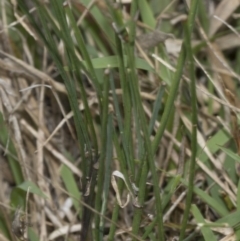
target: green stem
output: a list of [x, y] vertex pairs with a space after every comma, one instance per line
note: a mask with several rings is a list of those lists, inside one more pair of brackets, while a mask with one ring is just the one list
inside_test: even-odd
[[197, 146], [197, 103], [196, 90], [195, 71], [193, 55], [193, 52], [191, 46], [191, 34], [196, 13], [198, 4], [198, 0], [195, 0], [191, 1], [191, 6], [188, 20], [188, 24], [185, 28], [185, 44], [187, 52], [187, 54], [189, 62], [189, 68], [190, 74], [189, 72], [191, 82], [190, 86], [191, 92], [191, 97], [192, 119], [192, 124], [191, 147], [192, 155], [191, 157], [189, 170], [190, 170], [188, 183], [189, 183], [187, 195], [186, 200], [186, 207], [184, 212], [183, 219], [181, 227], [179, 241], [182, 241], [184, 237], [188, 219], [189, 214], [192, 200], [194, 186], [195, 168], [196, 164]]
[[[102, 139], [101, 137], [102, 144], [99, 162], [98, 178], [97, 187], [97, 191], [95, 203], [95, 209], [99, 212], [100, 212], [102, 203], [102, 193], [105, 177], [104, 173], [105, 167], [105, 163], [107, 139], [107, 127], [108, 111], [109, 95], [108, 97], [109, 89], [109, 79], [105, 77], [104, 84], [103, 104], [102, 123], [102, 132], [101, 130]], [[99, 232], [100, 216], [96, 214], [95, 219], [95, 237], [96, 241], [99, 240], [100, 236], [98, 233]], [[109, 77], [108, 74], [107, 77]]]
[[155, 153], [157, 150], [162, 137], [167, 125], [169, 121], [169, 117], [172, 111], [173, 106], [176, 95], [179, 85], [181, 79], [184, 66], [186, 57], [186, 51], [183, 45], [182, 46], [178, 60], [177, 64], [176, 71], [174, 74], [169, 95], [165, 106], [163, 114], [161, 120], [161, 124], [157, 132], [152, 144], [153, 152]]

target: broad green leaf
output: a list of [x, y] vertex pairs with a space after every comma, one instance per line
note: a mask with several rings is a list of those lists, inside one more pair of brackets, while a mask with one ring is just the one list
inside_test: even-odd
[[39, 241], [39, 238], [35, 232], [32, 228], [28, 228], [28, 236], [29, 240], [34, 241]]
[[224, 147], [220, 147], [222, 146], [219, 147], [228, 155], [236, 161], [240, 163], [240, 156], [237, 154], [236, 154], [230, 150]]
[[231, 227], [235, 227], [240, 224], [240, 211], [236, 211], [232, 213], [231, 213], [228, 215], [227, 215], [216, 221], [216, 223], [226, 223]]
[[[217, 240], [215, 236], [210, 228], [211, 227], [206, 226], [202, 226], [200, 229], [203, 235], [205, 240], [208, 241], [217, 241]], [[197, 223], [199, 223], [204, 224], [205, 222], [205, 221], [201, 213], [197, 207], [196, 205], [192, 205], [191, 210], [195, 219], [196, 219]]]
[[[228, 211], [224, 205], [223, 206], [221, 202], [218, 202], [218, 199], [215, 199], [212, 197], [210, 195], [199, 188], [195, 186], [194, 188], [194, 192], [206, 203], [214, 210], [219, 214], [219, 215], [224, 216], [228, 214]], [[187, 186], [188, 186], [188, 183], [184, 180], [182, 180], [183, 184]]]
[[8, 229], [6, 220], [4, 218], [6, 217], [2, 216], [1, 211], [0, 213], [0, 233], [1, 233], [7, 238], [10, 240], [10, 236], [9, 229]]
[[42, 192], [42, 190], [37, 187], [36, 184], [32, 183], [34, 182], [28, 181], [26, 181], [21, 184], [16, 187], [22, 190], [27, 192], [29, 189], [29, 193], [35, 194], [41, 197], [46, 199], [48, 198], [47, 195], [44, 194], [44, 192]]
[[154, 29], [155, 29], [156, 21], [154, 15], [153, 17], [153, 12], [150, 7], [148, 3], [148, 1], [144, 0], [140, 0], [138, 1], [141, 15], [144, 23], [150, 27]]
[[65, 165], [64, 164], [61, 168], [61, 169], [60, 173], [67, 190], [70, 194], [72, 198], [73, 203], [76, 210], [79, 211], [79, 201], [81, 196], [76, 182], [74, 178], [73, 174], [69, 168]]
[[[114, 68], [119, 67], [118, 56], [106, 56], [108, 57], [104, 57], [91, 59], [92, 63], [94, 68], [98, 69], [105, 68]], [[152, 67], [143, 59], [137, 58], [135, 59], [136, 63], [136, 68], [146, 70], [153, 72], [154, 72], [154, 69], [150, 68]], [[128, 57], [124, 56], [124, 61], [126, 67], [127, 62], [127, 58]], [[86, 67], [86, 63], [84, 60], [83, 63]]]
[[20, 189], [17, 187], [16, 187], [12, 190], [10, 198], [11, 202], [11, 206], [15, 207], [15, 208], [19, 207], [23, 207], [25, 206], [26, 196], [26, 192], [21, 189]]

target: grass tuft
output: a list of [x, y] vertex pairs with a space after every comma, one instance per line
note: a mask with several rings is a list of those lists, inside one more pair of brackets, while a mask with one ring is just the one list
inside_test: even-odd
[[110, 1], [43, 1], [2, 1], [0, 16], [0, 141], [1, 152], [0, 165], [0, 240], [8, 241], [23, 240], [35, 241], [56, 240], [107, 241], [124, 240], [181, 240], [240, 240], [239, 211], [240, 207], [239, 162], [240, 145], [238, 116], [240, 103], [238, 86], [239, 76], [239, 64], [238, 1], [229, 4], [227, 0], [191, 1], [167, 1], [147, 0], [114, 2]]

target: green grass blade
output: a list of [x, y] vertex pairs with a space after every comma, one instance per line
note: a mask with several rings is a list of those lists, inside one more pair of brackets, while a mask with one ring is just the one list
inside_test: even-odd
[[39, 238], [35, 232], [32, 228], [28, 228], [28, 236], [29, 240], [34, 241], [39, 241]]
[[[20, 5], [24, 11], [28, 16], [38, 31], [38, 33], [42, 38], [52, 56], [53, 59], [64, 81], [68, 94], [70, 104], [72, 109], [74, 113], [74, 119], [78, 137], [81, 155], [83, 160], [82, 165], [82, 169], [84, 177], [82, 181], [85, 181], [85, 175], [87, 175], [87, 165], [85, 155], [85, 144], [87, 144], [87, 151], [90, 152], [91, 148], [89, 142], [88, 132], [85, 124], [81, 116], [78, 106], [77, 96], [76, 89], [74, 82], [73, 75], [68, 71], [66, 69], [62, 63], [56, 47], [54, 39], [52, 36], [51, 29], [49, 29], [49, 22], [46, 20], [52, 21], [48, 14], [43, 6], [39, 5], [37, 1], [35, 1], [38, 7], [39, 18], [40, 18], [43, 27], [43, 31], [39, 28], [35, 21], [29, 13], [25, 5]], [[63, 30], [60, 35], [63, 36], [63, 40], [67, 45], [69, 47], [69, 51], [67, 51], [67, 60], [69, 64], [70, 71], [75, 69], [75, 65], [78, 61], [75, 64], [76, 58], [73, 48], [72, 39], [69, 34], [65, 19], [64, 19], [62, 7], [61, 3], [57, 1], [54, 1], [53, 4], [54, 11], [59, 20], [62, 25]]]
[[223, 217], [217, 220], [216, 223], [226, 223], [231, 227], [236, 227], [238, 224], [239, 226], [240, 220], [239, 221], [240, 211], [236, 210], [238, 211], [236, 211], [232, 213], [228, 213], [230, 214], [226, 215]]
[[188, 22], [188, 26], [185, 27], [185, 45], [189, 62], [189, 73], [191, 81], [190, 87], [191, 91], [191, 101], [192, 119], [191, 117], [192, 122], [191, 145], [191, 149], [192, 153], [191, 158], [189, 169], [189, 183], [187, 195], [186, 200], [186, 207], [184, 211], [183, 219], [180, 232], [180, 236], [179, 240], [182, 241], [184, 237], [191, 205], [193, 193], [194, 186], [195, 168], [196, 164], [197, 148], [197, 107], [196, 85], [195, 74], [195, 68], [194, 64], [193, 53], [191, 45], [191, 34], [195, 17], [196, 12], [197, 10], [198, 2], [197, 0], [191, 2], [191, 7]]
[[[219, 203], [218, 200], [215, 199], [208, 194], [206, 192], [195, 186], [194, 188], [194, 192], [206, 203], [221, 216], [224, 216], [228, 214], [229, 212], [226, 208], [226, 207], [221, 204], [223, 203]], [[187, 181], [182, 179], [182, 183], [188, 187], [188, 185], [189, 185]]]
[[[105, 174], [104, 176], [105, 168], [105, 162], [107, 150], [107, 133], [108, 113], [108, 109], [109, 97], [108, 99], [109, 87], [110, 83], [109, 74], [107, 74], [104, 82], [103, 107], [103, 112], [101, 118], [102, 118], [101, 137], [101, 141], [102, 145], [101, 150], [99, 161], [98, 179], [97, 186], [97, 190], [95, 202], [95, 209], [99, 212], [101, 211], [102, 203], [101, 205], [102, 195], [102, 191], [104, 186]], [[99, 230], [100, 226], [100, 216], [96, 214], [95, 219], [95, 235], [94, 235], [96, 240], [100, 240]]]
[[119, 70], [121, 86], [123, 92], [122, 96], [123, 102], [124, 115], [123, 126], [123, 136], [122, 134], [123, 140], [125, 153], [127, 161], [129, 168], [133, 174], [134, 169], [131, 160], [133, 160], [133, 157], [130, 152], [132, 140], [131, 131], [131, 119], [132, 121], [131, 114], [131, 108], [132, 110], [131, 103], [130, 88], [129, 83], [124, 65], [124, 58], [122, 46], [122, 42], [117, 34], [115, 35], [117, 54], [118, 54]]
[[1, 129], [0, 141], [5, 148], [8, 144], [8, 150], [9, 154], [7, 154], [7, 159], [10, 166], [13, 177], [17, 185], [23, 182], [23, 177], [20, 164], [19, 163], [14, 157], [15, 156], [17, 156], [17, 154], [13, 144], [11, 140], [8, 140], [10, 137], [5, 123], [3, 117], [2, 113], [0, 111], [0, 131]]
[[[119, 162], [120, 168], [120, 169], [124, 176], [129, 187], [130, 185], [131, 187], [127, 172], [127, 163], [124, 156], [123, 151], [119, 144], [116, 132], [114, 132], [113, 138], [114, 144], [115, 150], [116, 148], [117, 158]], [[116, 239], [114, 237], [116, 230], [116, 225], [115, 225], [118, 219], [119, 215], [120, 207], [116, 200], [113, 208], [112, 221], [108, 237], [108, 241], [112, 241]], [[120, 195], [122, 192], [124, 187], [124, 183], [123, 180], [120, 180], [119, 183], [119, 189]]]
[[153, 107], [153, 111], [152, 116], [150, 120], [149, 129], [149, 133], [151, 136], [152, 131], [154, 127], [155, 122], [157, 119], [159, 110], [161, 109], [162, 104], [162, 100], [165, 89], [165, 85], [161, 85], [160, 89], [159, 90], [155, 101]]
[[89, 73], [94, 84], [98, 97], [99, 101], [101, 101], [102, 95], [100, 86], [99, 82], [95, 73], [95, 69], [94, 68], [88, 52], [85, 46], [86, 46], [83, 40], [83, 38], [80, 32], [78, 27], [71, 10], [67, 7], [66, 8], [66, 12], [70, 20], [72, 28], [73, 28], [78, 45], [83, 55], [83, 58], [86, 63], [86, 66]]
[[147, 1], [145, 0], [138, 0], [138, 6], [140, 10], [141, 16], [143, 20], [144, 23], [153, 29], [155, 29], [156, 23], [156, 21], [153, 15], [153, 13]]
[[[202, 226], [200, 229], [204, 237], [205, 241], [211, 240], [212, 241], [217, 241], [216, 237], [215, 236], [209, 227], [205, 226]], [[201, 213], [197, 207], [196, 205], [192, 205], [191, 210], [197, 222], [202, 224], [206, 222], [205, 221]]]
[[[178, 174], [176, 177], [173, 177], [164, 190], [164, 193], [162, 199], [162, 203], [163, 211], [166, 208], [169, 203], [170, 200], [176, 190], [176, 189], [180, 182], [181, 178]], [[152, 231], [152, 230], [155, 226], [157, 222], [157, 218], [153, 218], [155, 219], [145, 228], [145, 231], [142, 237], [144, 239], [146, 239], [148, 236]]]
[[[138, 87], [138, 79], [136, 75], [135, 68], [134, 49], [132, 44], [128, 44], [126, 47], [126, 51], [129, 59], [128, 66], [130, 70], [130, 82], [132, 91], [132, 95], [136, 102], [137, 106], [138, 115], [140, 119], [141, 123], [141, 127], [143, 134], [144, 143], [145, 143], [146, 156], [152, 175], [154, 190], [154, 194], [156, 201], [156, 212], [158, 223], [157, 222], [158, 230], [158, 237], [160, 241], [164, 241], [164, 231], [162, 217], [162, 203], [159, 191], [158, 180], [156, 169], [154, 161], [154, 152], [151, 146], [146, 118], [142, 104], [141, 98]], [[133, 43], [135, 38], [135, 24], [133, 21], [130, 27], [130, 36], [129, 34], [130, 43]], [[131, 10], [131, 16], [133, 20], [136, 13], [136, 1], [134, 1]], [[141, 180], [141, 182], [146, 182], [146, 180]], [[146, 167], [145, 169], [146, 173], [148, 171]], [[139, 190], [144, 193], [143, 189]], [[144, 178], [147, 176], [143, 174]], [[141, 196], [140, 192], [138, 196]]]
[[111, 164], [113, 152], [113, 148], [112, 142], [113, 136], [113, 131], [112, 114], [110, 114], [108, 118], [107, 135], [107, 144], [106, 148], [107, 148], [106, 152], [105, 171], [105, 175], [103, 193], [103, 201], [101, 211], [102, 216], [100, 222], [100, 227], [99, 232], [100, 240], [103, 240], [103, 236], [105, 225], [105, 221], [103, 217], [106, 213], [108, 201], [109, 190], [110, 186], [111, 168]]
[[[148, 161], [144, 160], [143, 165], [141, 169], [140, 168], [141, 172], [140, 174], [141, 176], [139, 183], [138, 204], [139, 202], [140, 207], [143, 207], [144, 205], [146, 189], [146, 181], [148, 173], [148, 169], [147, 162]], [[132, 229], [133, 234], [136, 234], [137, 236], [140, 227], [142, 214], [143, 214], [143, 210], [142, 208], [139, 208], [135, 209], [133, 218]]]
[[176, 71], [174, 74], [174, 76], [171, 84], [170, 91], [164, 110], [163, 114], [161, 118], [161, 125], [157, 131], [156, 135], [152, 144], [153, 151], [154, 153], [157, 151], [159, 144], [164, 132], [169, 120], [169, 117], [172, 110], [174, 101], [175, 99], [179, 84], [182, 74], [185, 62], [186, 56], [186, 51], [184, 47], [183, 45], [180, 53], [177, 64]]
[[27, 194], [28, 190], [30, 194], [31, 193], [43, 198], [46, 199], [48, 198], [46, 194], [44, 194], [42, 190], [36, 186], [36, 184], [30, 181], [26, 181], [17, 186], [17, 188], [22, 190], [26, 192]]
[[7, 217], [3, 216], [2, 213], [3, 212], [0, 212], [0, 233], [9, 240], [11, 240], [10, 226], [9, 228], [6, 221]]
[[81, 197], [80, 192], [78, 188], [78, 186], [74, 178], [74, 176], [72, 172], [70, 170], [66, 165], [63, 165], [61, 168], [60, 173], [66, 188], [66, 189], [69, 193], [72, 199], [73, 203], [74, 206], [76, 211], [79, 212], [79, 213], [81, 217], [81, 210], [79, 210], [79, 201]]
[[[118, 67], [120, 68], [121, 63], [119, 60], [119, 55], [114, 55], [112, 56], [108, 56], [97, 58], [95, 58], [91, 59], [92, 64], [94, 69], [102, 69], [109, 68], [109, 69]], [[135, 57], [136, 64], [136, 68], [139, 69], [146, 70], [155, 73], [155, 70], [143, 59], [142, 59]], [[123, 66], [126, 67], [127, 65], [127, 56], [125, 55], [123, 55]], [[82, 63], [85, 68], [87, 68], [88, 65], [86, 61], [83, 61]]]
[[237, 210], [240, 211], [240, 179], [238, 182], [237, 198]]
[[239, 163], [240, 163], [240, 156], [235, 153], [232, 151], [224, 147], [222, 147], [220, 146], [221, 151], [222, 150], [235, 161]]
[[[99, 35], [99, 32], [103, 32], [106, 37], [107, 40], [111, 43], [115, 42], [114, 41], [114, 33], [112, 29], [111, 22], [110, 24], [104, 13], [95, 6], [93, 6], [90, 10], [90, 12], [94, 18], [95, 18], [97, 23], [100, 28], [101, 29], [96, 29], [96, 35]], [[84, 7], [87, 7], [90, 1], [88, 0], [83, 0], [80, 2], [86, 6]], [[92, 23], [89, 27], [91, 27]]]

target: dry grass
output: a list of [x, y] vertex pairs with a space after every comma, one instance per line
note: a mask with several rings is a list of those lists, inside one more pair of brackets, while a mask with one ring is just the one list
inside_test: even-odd
[[[90, 208], [96, 216], [101, 214], [83, 201], [82, 172], [80, 166], [82, 159], [78, 144], [76, 129], [73, 119], [74, 113], [68, 101], [68, 93], [56, 66], [48, 50], [27, 18], [19, 9], [16, 1], [1, 1], [0, 38], [0, 109], [2, 121], [0, 143], [1, 150], [0, 165], [0, 240], [16, 240], [25, 237], [24, 229], [16, 236], [12, 230], [12, 214], [17, 206], [24, 206], [26, 189], [18, 187], [25, 181], [37, 185], [31, 187], [28, 205], [28, 213], [27, 218], [31, 224], [30, 240], [80, 240], [80, 231], [82, 227], [82, 214], [84, 207]], [[214, 233], [215, 240], [228, 241], [238, 239], [236, 226], [240, 219], [231, 223], [234, 214], [239, 215], [240, 206], [239, 183], [239, 162], [233, 160], [233, 152], [240, 154], [240, 139], [238, 123], [239, 101], [240, 60], [239, 55], [238, 10], [240, 2], [236, 0], [225, 0], [219, 1], [209, 0], [202, 3], [206, 11], [207, 31], [201, 18], [203, 10], [199, 10], [192, 41], [196, 71], [198, 110], [197, 140], [199, 149], [196, 160], [195, 190], [186, 233], [188, 240], [207, 240], [205, 231]], [[150, 139], [153, 140], [161, 123], [161, 115], [165, 106], [182, 41], [182, 31], [181, 23], [187, 18], [185, 6], [181, 1], [171, 1], [168, 5], [152, 15], [158, 26], [154, 30], [143, 17], [136, 18], [136, 55], [147, 63], [156, 71], [138, 70], [139, 88], [143, 106], [147, 120], [151, 120], [159, 89], [167, 88], [161, 100], [162, 106], [155, 121]], [[189, 159], [191, 155], [191, 140], [192, 124], [189, 118], [191, 114], [188, 67], [186, 64], [175, 102], [175, 111], [171, 113], [169, 122], [155, 156], [155, 162], [164, 204], [163, 216], [166, 240], [178, 240], [185, 204]], [[144, 206], [138, 207], [138, 199], [122, 173], [117, 151], [113, 147], [113, 157], [110, 166], [111, 180], [104, 218], [104, 241], [108, 237], [114, 205], [122, 205], [116, 226], [114, 240], [141, 240], [148, 226], [155, 218], [155, 198], [153, 191], [152, 174], [148, 173]], [[81, 4], [72, 1], [80, 15], [78, 22], [84, 33], [84, 37], [89, 51], [95, 51], [93, 55], [103, 56], [114, 55], [114, 47], [103, 31], [96, 41], [91, 31], [87, 32], [86, 22], [102, 29], [95, 15]], [[101, 122], [102, 114], [97, 93], [90, 77], [83, 72], [83, 83], [99, 146], [103, 145], [101, 137]], [[131, 108], [131, 133], [135, 174], [128, 170], [131, 182], [138, 186], [140, 173], [141, 139], [137, 130], [139, 124]], [[108, 92], [109, 100], [109, 113], [113, 113], [115, 128], [119, 142], [122, 142], [115, 110], [113, 90]], [[120, 105], [120, 113], [124, 110], [119, 72], [115, 70], [113, 78], [115, 82], [117, 98]], [[112, 16], [104, 1], [88, 2], [105, 15], [106, 21], [111, 22]], [[139, 232], [133, 235], [132, 228], [134, 213], [137, 208], [142, 210]], [[86, 111], [78, 84], [76, 87], [79, 109], [84, 116]], [[66, 54], [62, 42], [56, 40], [56, 46], [64, 63]], [[125, 21], [130, 19], [128, 2], [121, 7]], [[119, 185], [115, 184], [121, 179], [126, 181], [124, 191], [117, 196]], [[155, 240], [156, 226], [144, 240]], [[31, 1], [26, 1], [34, 16], [35, 8]], [[227, 223], [226, 227], [218, 227], [217, 222]], [[227, 147], [231, 154], [222, 151], [221, 146]], [[200, 224], [205, 222], [213, 224], [210, 228]], [[80, 191], [75, 197], [70, 191]], [[179, 174], [179, 180], [173, 179]], [[98, 41], [105, 46], [101, 48]], [[107, 63], [105, 67], [94, 67], [107, 69]], [[43, 192], [48, 198], [42, 197]], [[28, 226], [23, 220], [22, 225]], [[152, 1], [153, 6], [158, 1]]]

